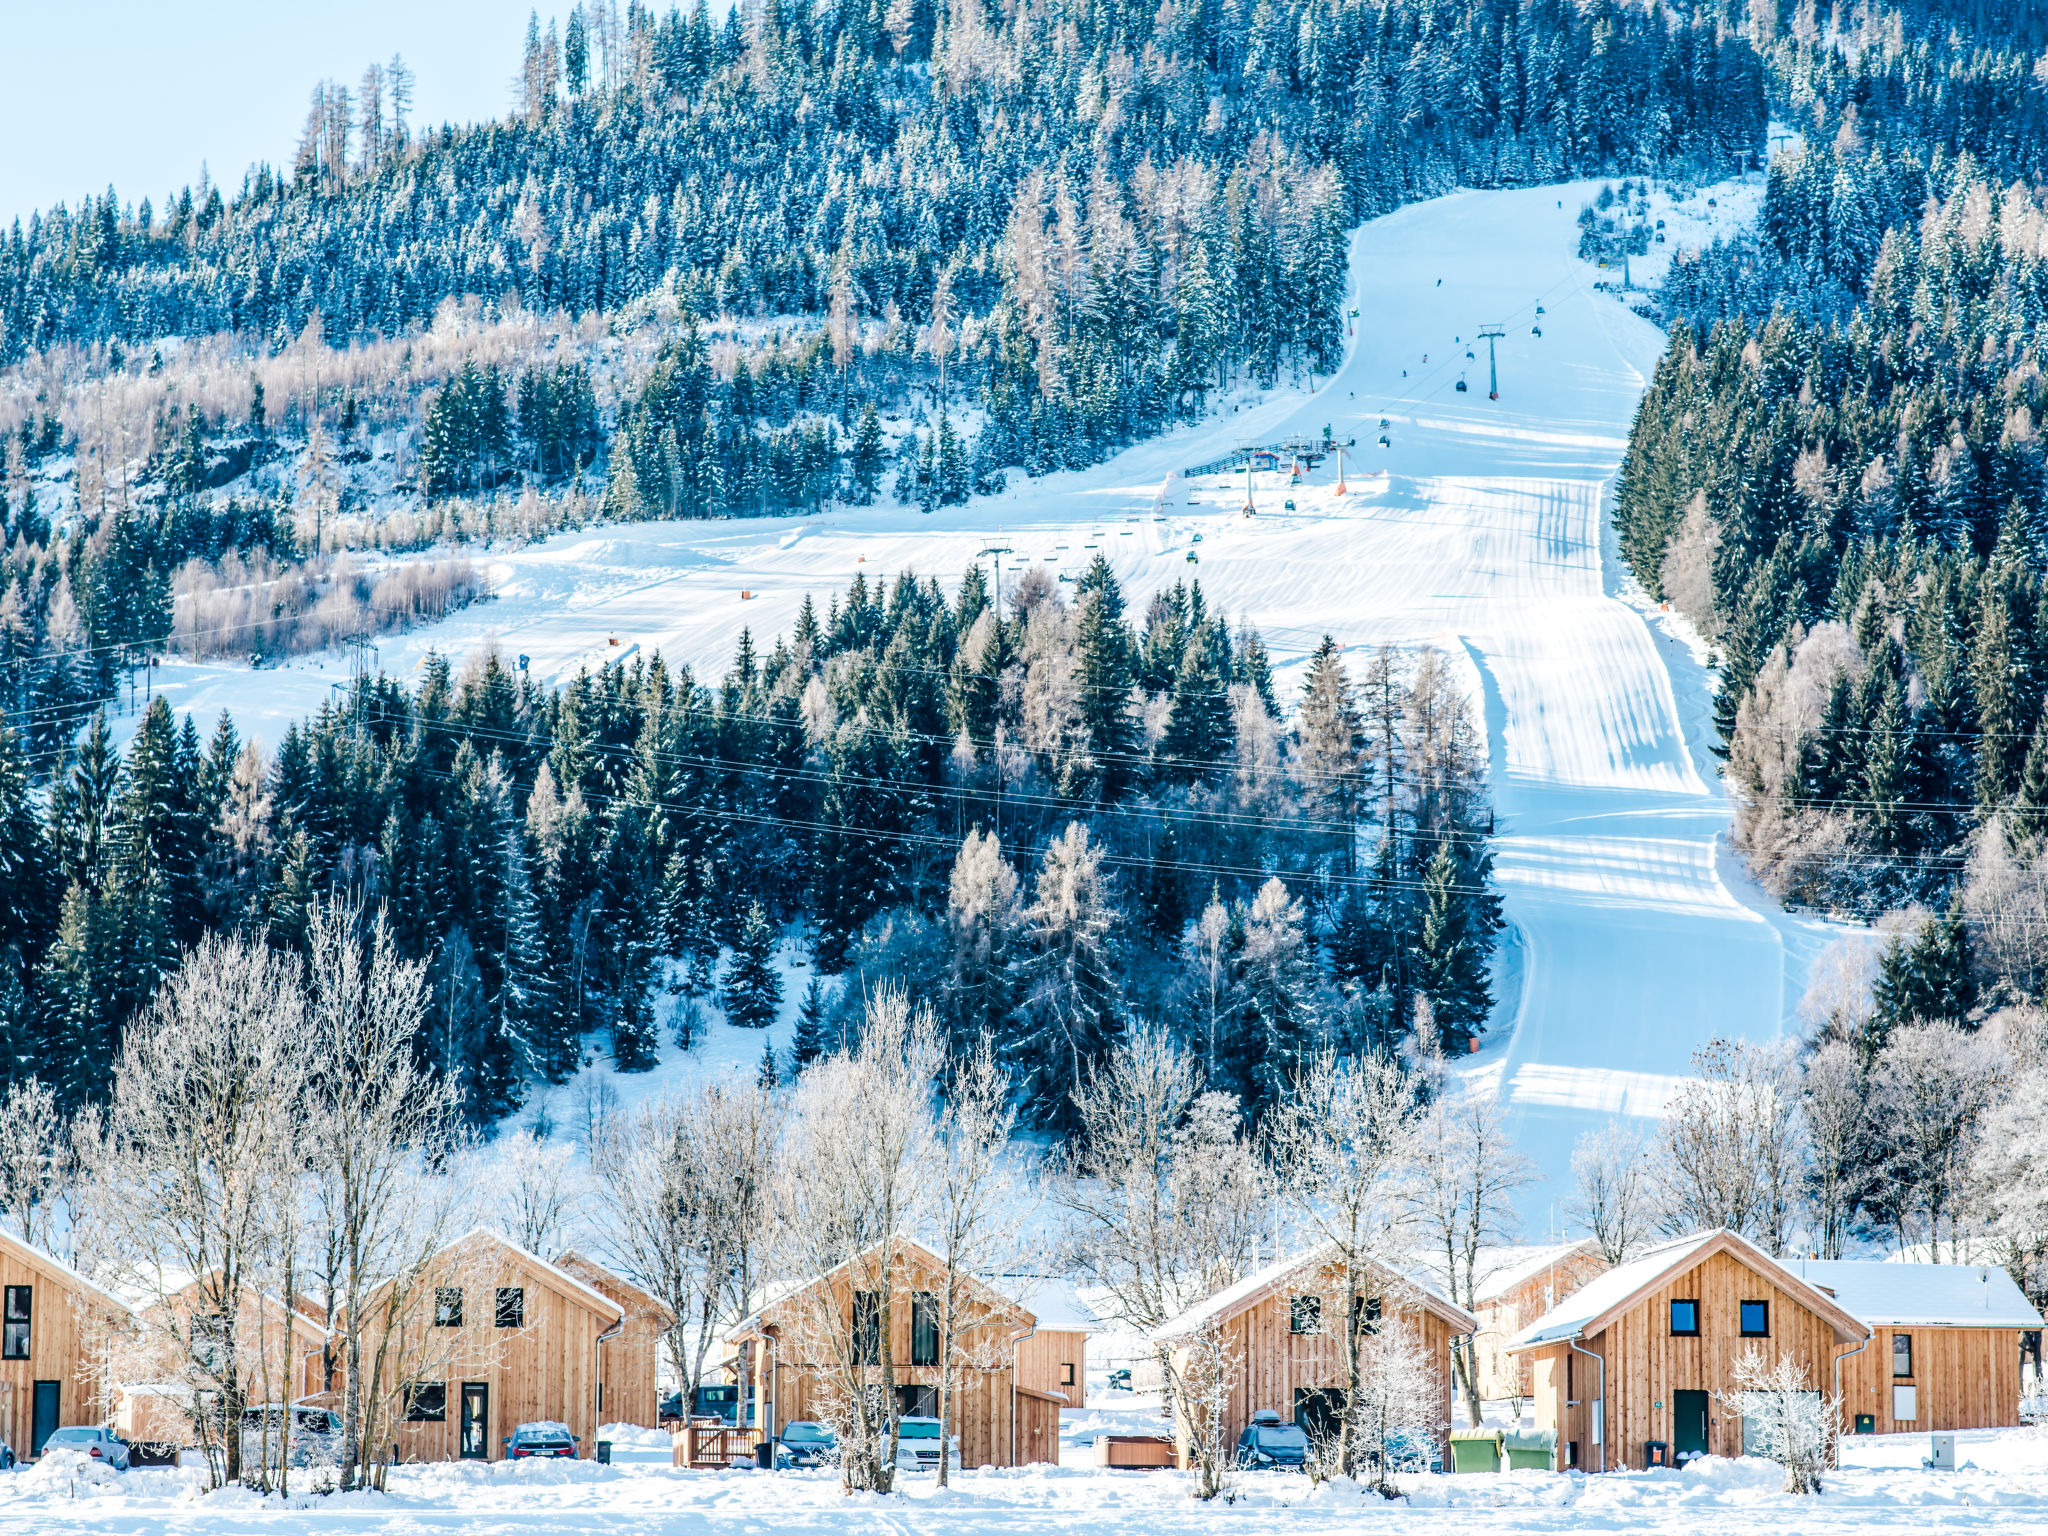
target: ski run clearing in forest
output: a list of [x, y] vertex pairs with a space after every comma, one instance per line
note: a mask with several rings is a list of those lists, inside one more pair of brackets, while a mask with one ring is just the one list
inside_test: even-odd
[[[724, 669], [744, 627], [763, 645], [790, 628], [802, 597], [909, 570], [953, 580], [986, 549], [1000, 547], [1006, 585], [1029, 563], [1077, 576], [1099, 550], [1139, 608], [1154, 588], [1197, 575], [1213, 605], [1256, 624], [1273, 653], [1285, 699], [1322, 634], [1334, 634], [1358, 668], [1376, 645], [1437, 646], [1460, 666], [1491, 741], [1499, 882], [1510, 922], [1498, 960], [1495, 1029], [1470, 1066], [1476, 1087], [1506, 1096], [1518, 1142], [1549, 1178], [1523, 1198], [1532, 1237], [1552, 1226], [1574, 1137], [1613, 1114], [1657, 1116], [1696, 1048], [1717, 1033], [1771, 1040], [1785, 1027], [1825, 928], [1778, 912], [1720, 847], [1729, 812], [1713, 775], [1702, 655], [1630, 588], [1611, 550], [1602, 558], [1602, 504], [1663, 336], [1576, 253], [1578, 211], [1600, 188], [1590, 183], [1506, 192], [1460, 192], [1367, 223], [1351, 241], [1352, 304], [1361, 316], [1342, 371], [1312, 388], [1239, 395], [1207, 423], [1145, 443], [1092, 470], [1014, 481], [1007, 493], [929, 515], [894, 505], [795, 519], [659, 522], [588, 529], [479, 559], [495, 600], [379, 645], [379, 665], [410, 678], [430, 649], [460, 657], [490, 643], [546, 680], [655, 650], [708, 676]], [[206, 730], [221, 707], [270, 746], [347, 679], [347, 662], [332, 655], [259, 673], [217, 665], [166, 665], [157, 683]], [[1256, 476], [1249, 519], [1242, 475], [1178, 476], [1245, 443], [1319, 433], [1354, 439], [1341, 498], [1333, 459], [1294, 486], [1279, 472]], [[1762, 188], [1759, 176], [1653, 206], [1688, 245], [1752, 215]], [[701, 1070], [754, 1070], [760, 1044], [719, 1023], [698, 1056], [669, 1060], [652, 1080], [614, 1079], [630, 1098]], [[1500, 400], [1488, 400], [1487, 325], [1496, 325]]]

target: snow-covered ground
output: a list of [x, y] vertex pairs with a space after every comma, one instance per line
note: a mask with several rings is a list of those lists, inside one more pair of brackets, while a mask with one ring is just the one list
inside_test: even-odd
[[1213, 1536], [1225, 1533], [1463, 1532], [1491, 1536], [1530, 1532], [1773, 1533], [1778, 1536], [1867, 1531], [2048, 1531], [2048, 1437], [2019, 1430], [1959, 1435], [1957, 1472], [1924, 1471], [1926, 1436], [1875, 1437], [1847, 1442], [1841, 1467], [1815, 1499], [1785, 1496], [1779, 1469], [1765, 1462], [1706, 1459], [1683, 1469], [1589, 1477], [1546, 1473], [1405, 1477], [1398, 1502], [1344, 1483], [1313, 1490], [1299, 1473], [1246, 1474], [1231, 1502], [1197, 1505], [1179, 1472], [1100, 1471], [1072, 1452], [1063, 1466], [967, 1472], [943, 1494], [926, 1478], [905, 1478], [900, 1497], [847, 1499], [832, 1472], [691, 1472], [671, 1470], [659, 1445], [617, 1444], [614, 1462], [453, 1463], [396, 1470], [387, 1493], [294, 1497], [288, 1505], [236, 1489], [202, 1497], [195, 1471], [84, 1469], [50, 1457], [43, 1466], [0, 1475], [0, 1526], [21, 1536], [90, 1533], [120, 1536], [329, 1531], [358, 1536], [408, 1536], [452, 1530], [544, 1536], [599, 1532], [659, 1536], [717, 1532], [782, 1533], [853, 1532], [995, 1536], [1054, 1532]]
[[[1785, 1027], [1825, 928], [1778, 912], [1718, 846], [1729, 817], [1708, 754], [1709, 681], [1697, 646], [1630, 588], [1603, 537], [1602, 503], [1663, 337], [1575, 255], [1578, 211], [1600, 185], [1449, 195], [1370, 223], [1355, 236], [1351, 254], [1358, 332], [1339, 374], [1305, 387], [1241, 394], [1208, 422], [1141, 445], [1092, 470], [1017, 481], [1004, 494], [929, 516], [893, 505], [793, 519], [652, 523], [587, 530], [483, 557], [495, 600], [379, 645], [379, 664], [410, 676], [431, 648], [460, 656], [489, 643], [551, 680], [640, 649], [720, 675], [744, 626], [762, 641], [789, 628], [801, 599], [910, 569], [951, 579], [998, 546], [1006, 584], [1028, 562], [1073, 576], [1101, 551], [1139, 608], [1152, 588], [1197, 576], [1214, 604], [1259, 626], [1287, 684], [1325, 631], [1360, 658], [1376, 644], [1437, 645], [1465, 667], [1491, 741], [1498, 820], [1498, 872], [1513, 927], [1502, 952], [1500, 1028], [1471, 1064], [1475, 1084], [1506, 1097], [1520, 1142], [1551, 1179], [1526, 1197], [1531, 1237], [1553, 1227], [1573, 1138], [1610, 1114], [1657, 1115], [1700, 1044], [1719, 1032], [1767, 1040]], [[156, 685], [207, 723], [222, 706], [269, 744], [346, 680], [346, 661], [332, 656], [255, 673], [220, 665], [163, 667]], [[1253, 487], [1258, 515], [1242, 516], [1243, 476], [1169, 477], [1245, 443], [1321, 431], [1355, 439], [1341, 498], [1332, 461], [1295, 486], [1268, 472]], [[1652, 205], [1689, 242], [1753, 209], [1761, 177]], [[751, 1069], [758, 1040], [715, 1042], [707, 1060]], [[1500, 399], [1490, 401], [1486, 326], [1496, 326]]]

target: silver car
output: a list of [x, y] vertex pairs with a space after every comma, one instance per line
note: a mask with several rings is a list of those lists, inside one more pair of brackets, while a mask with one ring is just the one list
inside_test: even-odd
[[44, 1443], [43, 1455], [59, 1452], [76, 1452], [125, 1472], [129, 1467], [129, 1450], [127, 1444], [101, 1426], [72, 1426], [55, 1430]]
[[936, 1417], [906, 1416], [898, 1421], [897, 1467], [902, 1470], [929, 1471], [936, 1472], [942, 1445], [948, 1449], [951, 1469], [960, 1470], [958, 1436], [948, 1438], [943, 1435], [943, 1426]]
[[[285, 1448], [289, 1465], [298, 1467], [334, 1465], [338, 1462], [342, 1433], [341, 1417], [330, 1408], [296, 1403], [290, 1407], [291, 1436]], [[246, 1465], [265, 1461], [274, 1466], [280, 1463], [280, 1447], [284, 1443], [285, 1405], [273, 1404], [247, 1406], [242, 1415], [242, 1459]]]

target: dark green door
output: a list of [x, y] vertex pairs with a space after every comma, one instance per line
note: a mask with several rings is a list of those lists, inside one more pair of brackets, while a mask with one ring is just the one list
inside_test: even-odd
[[1678, 1391], [1673, 1394], [1674, 1402], [1673, 1433], [1673, 1461], [1680, 1464], [1694, 1456], [1707, 1454], [1708, 1448], [1708, 1416], [1709, 1394], [1704, 1391]]
[[40, 1457], [49, 1438], [60, 1426], [61, 1396], [61, 1381], [36, 1381], [33, 1386], [33, 1398], [32, 1457]]
[[465, 1459], [490, 1459], [489, 1420], [489, 1388], [487, 1383], [466, 1382], [462, 1387], [460, 1411], [460, 1458]]

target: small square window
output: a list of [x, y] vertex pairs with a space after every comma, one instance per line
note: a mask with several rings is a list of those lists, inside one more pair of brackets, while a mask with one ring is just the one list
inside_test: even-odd
[[1673, 1336], [1686, 1337], [1699, 1337], [1699, 1307], [1696, 1299], [1684, 1299], [1670, 1301], [1670, 1331]]
[[1740, 1303], [1740, 1332], [1743, 1337], [1757, 1338], [1770, 1337], [1769, 1316], [1769, 1303], [1765, 1300], [1745, 1300]]
[[1290, 1298], [1290, 1332], [1297, 1335], [1316, 1335], [1322, 1332], [1322, 1297], [1313, 1295], [1298, 1295]]
[[1070, 1386], [1075, 1384], [1075, 1365], [1070, 1362], [1064, 1362], [1062, 1366], [1061, 1385]]
[[446, 1417], [446, 1385], [440, 1382], [412, 1384], [405, 1393], [405, 1421], [410, 1422], [443, 1422]]
[[435, 1327], [454, 1328], [463, 1326], [463, 1293], [460, 1287], [437, 1287], [435, 1293]]
[[4, 1327], [0, 1327], [0, 1357], [9, 1360], [26, 1360], [30, 1358], [33, 1304], [32, 1296], [33, 1286], [11, 1285], [5, 1288]]
[[1367, 1296], [1361, 1295], [1353, 1298], [1351, 1321], [1353, 1333], [1370, 1335], [1379, 1333], [1382, 1319], [1382, 1299], [1378, 1296]]
[[502, 1329], [516, 1329], [524, 1327], [523, 1287], [498, 1287], [496, 1293], [495, 1316], [495, 1327]]

